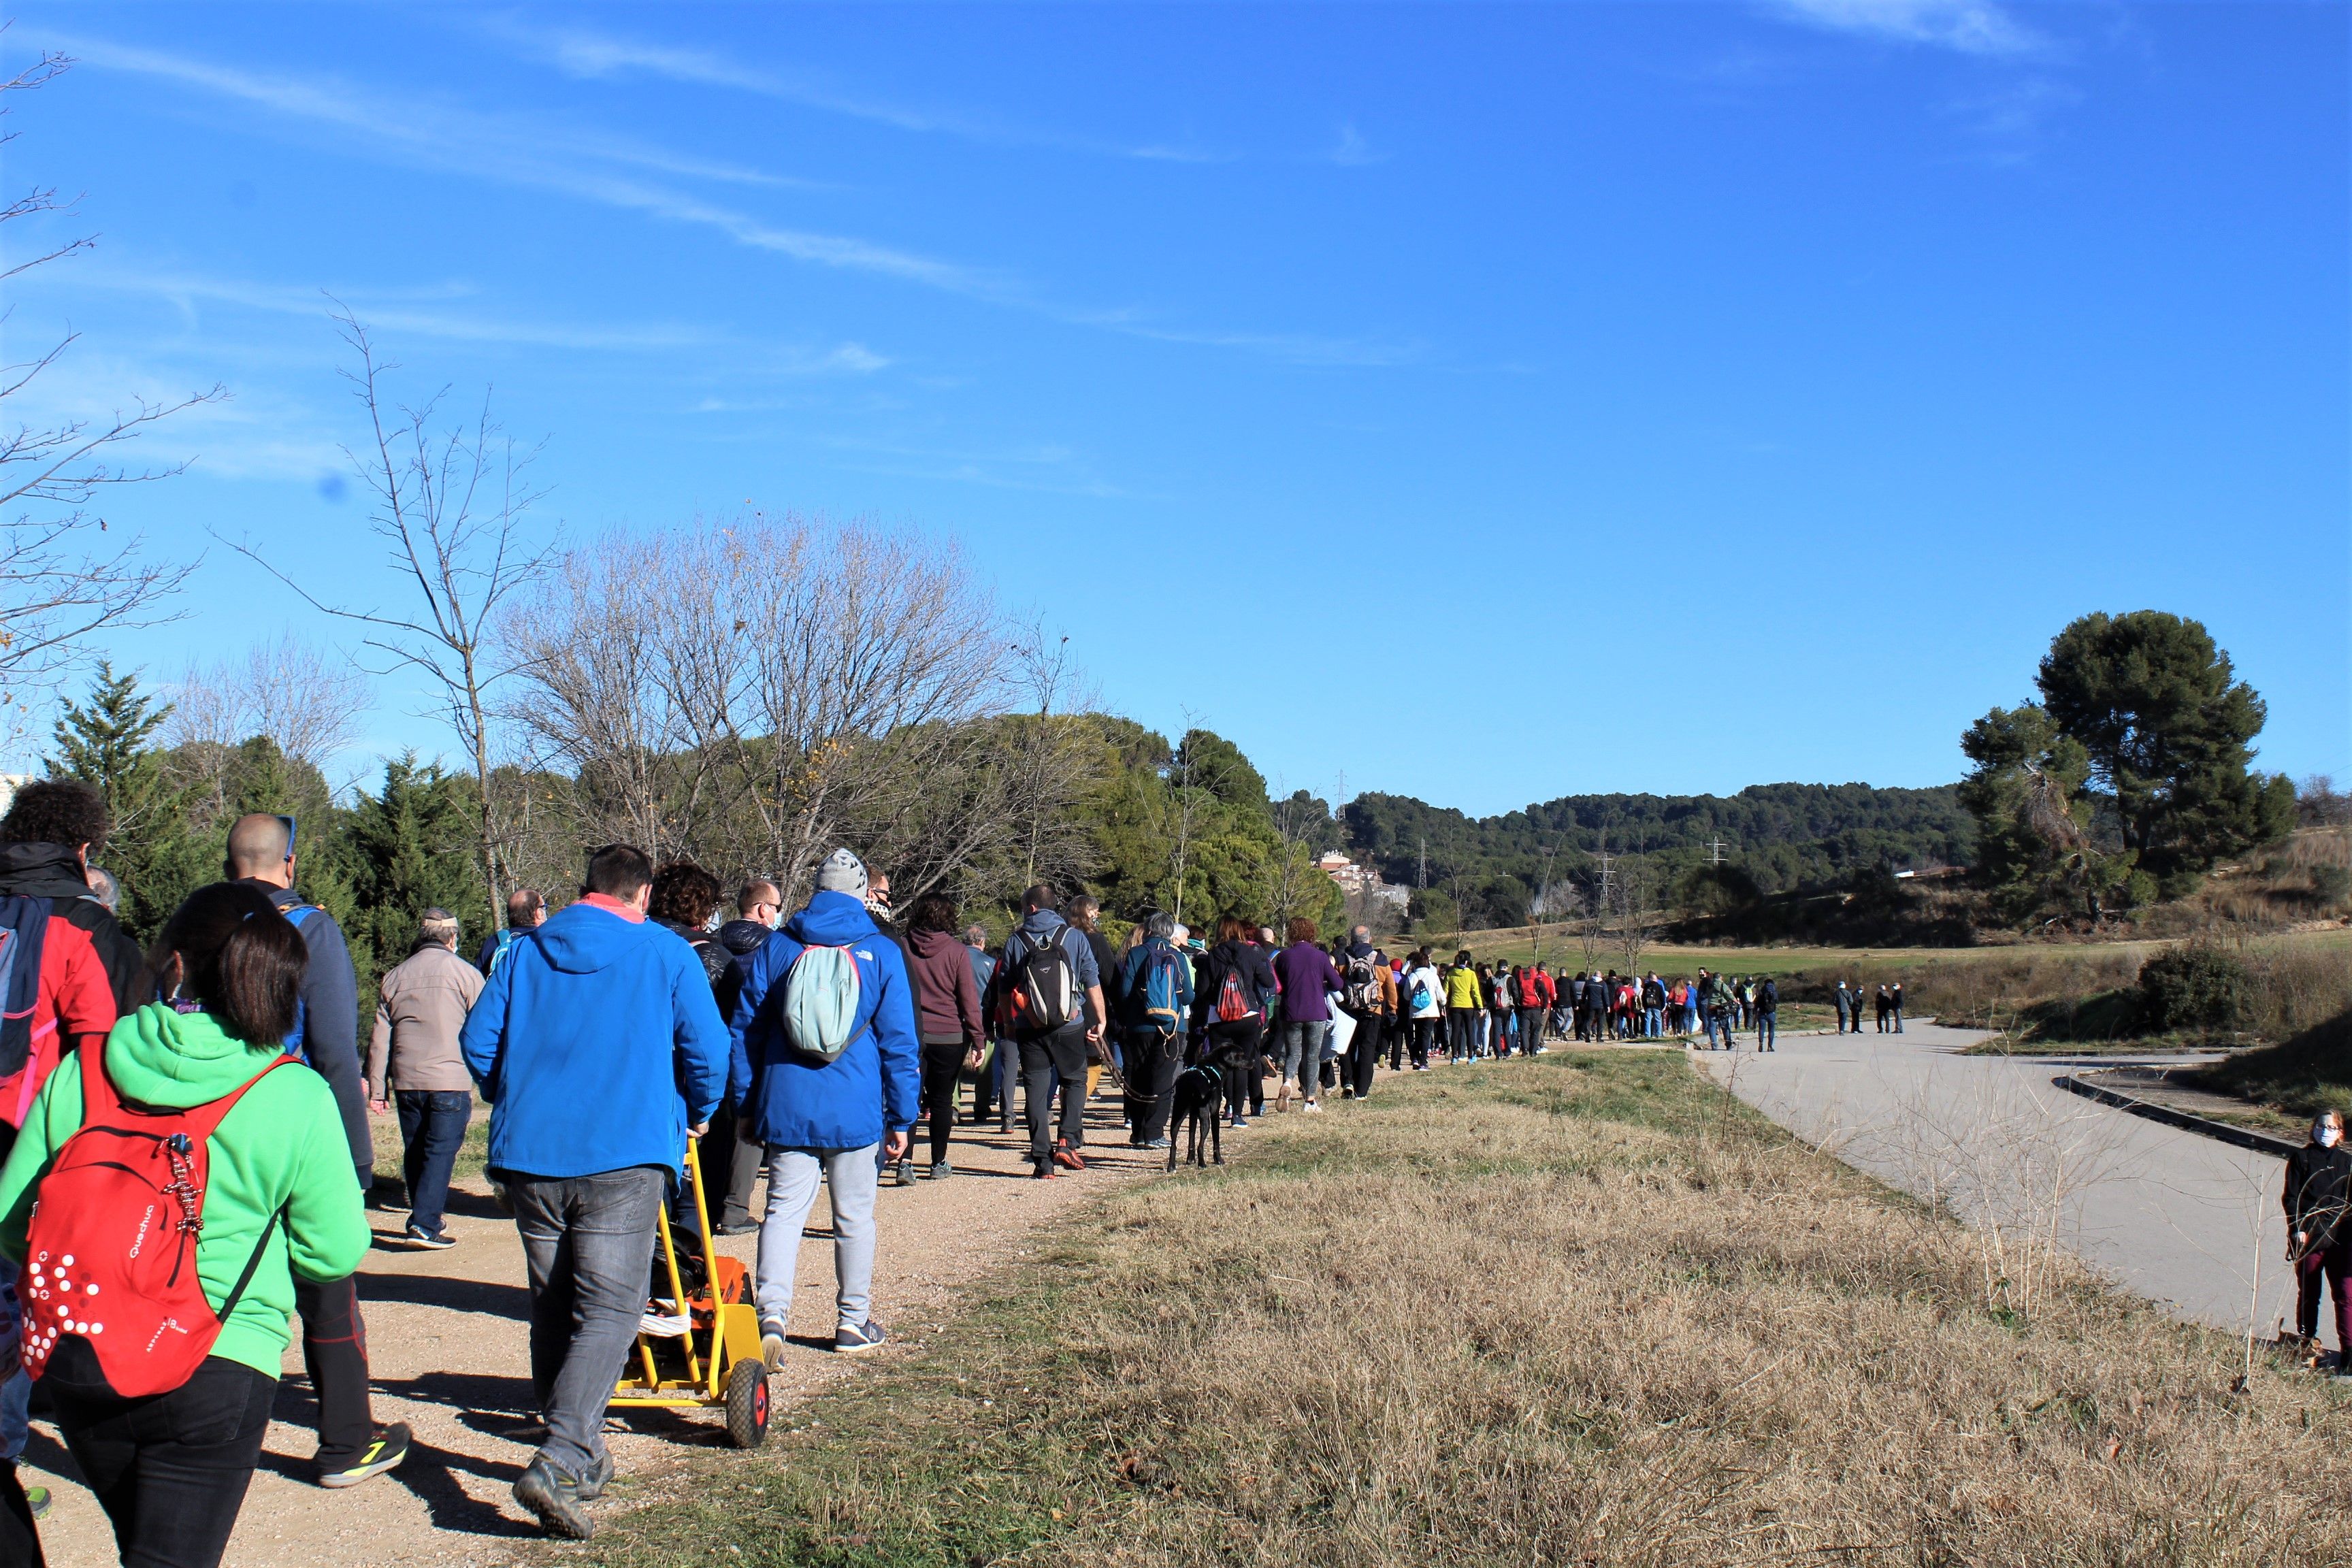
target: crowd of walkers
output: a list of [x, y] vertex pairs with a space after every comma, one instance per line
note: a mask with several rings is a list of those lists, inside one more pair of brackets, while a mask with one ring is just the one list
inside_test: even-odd
[[[957, 1127], [1024, 1124], [1029, 1168], [1041, 1181], [1087, 1169], [1086, 1107], [1108, 1077], [1129, 1146], [1167, 1151], [1179, 1075], [1213, 1082], [1226, 1123], [1371, 1095], [1378, 1074], [1545, 1051], [1548, 1042], [1689, 1038], [1775, 1049], [1778, 985], [1769, 976], [1622, 974], [1380, 951], [1362, 926], [1329, 942], [1304, 918], [1277, 932], [1229, 912], [1202, 933], [1154, 911], [1114, 944], [1094, 899], [1033, 886], [1007, 938], [994, 945], [936, 890], [896, 911], [888, 879], [844, 848], [820, 863], [802, 908], [763, 879], [741, 886], [723, 923], [720, 883], [703, 868], [611, 844], [589, 853], [580, 894], [562, 910], [526, 888], [467, 961], [455, 918], [425, 910], [411, 953], [381, 975], [364, 1048], [352, 955], [333, 916], [299, 893], [295, 819], [253, 814], [231, 826], [222, 879], [192, 894], [142, 954], [114, 921], [115, 880], [90, 862], [108, 835], [104, 799], [84, 784], [47, 780], [18, 790], [0, 830], [0, 1562], [37, 1562], [44, 1495], [15, 1476], [37, 1388], [131, 1563], [209, 1568], [220, 1561], [256, 1464], [296, 1320], [317, 1410], [319, 1485], [355, 1486], [402, 1463], [411, 1434], [374, 1423], [356, 1268], [373, 1238], [363, 1210], [375, 1172], [370, 1115], [398, 1118], [401, 1171], [406, 1246], [445, 1249], [450, 1180], [479, 1097], [489, 1105], [487, 1169], [525, 1253], [532, 1400], [546, 1436], [513, 1490], [551, 1535], [583, 1539], [614, 1467], [602, 1433], [618, 1373], [650, 1313], [649, 1278], [660, 1217], [700, 1217], [682, 1176], [689, 1141], [699, 1141], [714, 1229], [759, 1237], [751, 1285], [769, 1365], [783, 1356], [801, 1236], [821, 1184], [829, 1191], [835, 1270], [834, 1350], [857, 1354], [887, 1341], [871, 1304], [878, 1190], [952, 1177]], [[1839, 987], [1841, 1026], [1860, 1027], [1861, 991]]]

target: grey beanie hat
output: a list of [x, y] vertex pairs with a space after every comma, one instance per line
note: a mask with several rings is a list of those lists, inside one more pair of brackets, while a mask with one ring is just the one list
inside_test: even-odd
[[867, 889], [867, 873], [862, 861], [845, 847], [835, 851], [820, 865], [816, 878], [816, 890], [841, 892], [863, 898]]

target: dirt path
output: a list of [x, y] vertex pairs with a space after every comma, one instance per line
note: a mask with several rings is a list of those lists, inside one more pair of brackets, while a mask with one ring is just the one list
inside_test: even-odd
[[[539, 1538], [536, 1524], [513, 1504], [508, 1490], [536, 1447], [520, 1415], [530, 1405], [524, 1267], [514, 1228], [477, 1178], [453, 1193], [449, 1228], [461, 1244], [445, 1252], [411, 1252], [395, 1243], [405, 1214], [370, 1211], [379, 1243], [362, 1266], [361, 1292], [368, 1325], [377, 1420], [409, 1422], [416, 1447], [402, 1468], [354, 1489], [329, 1492], [311, 1484], [311, 1405], [298, 1348], [289, 1355], [264, 1456], [225, 1561], [240, 1568], [353, 1568], [389, 1563], [497, 1564], [509, 1560], [511, 1541]], [[960, 1128], [951, 1152], [958, 1174], [879, 1194], [875, 1314], [902, 1343], [919, 1344], [951, 1318], [959, 1289], [1015, 1257], [1042, 1226], [1111, 1182], [1159, 1167], [1127, 1146], [1114, 1100], [1101, 1097], [1089, 1108], [1090, 1172], [1045, 1184], [1028, 1178], [1023, 1135]], [[833, 1276], [828, 1210], [821, 1197], [803, 1244], [792, 1323], [797, 1342], [774, 1380], [777, 1426], [789, 1426], [801, 1397], [861, 1364], [814, 1347], [833, 1331]], [[47, 1421], [37, 1419], [26, 1458], [26, 1482], [50, 1485], [57, 1500], [41, 1531], [48, 1561], [58, 1568], [106, 1568], [116, 1562], [110, 1531]], [[715, 1412], [635, 1412], [610, 1437], [620, 1474], [600, 1512], [654, 1499], [684, 1452], [725, 1442]], [[726, 1251], [751, 1261], [756, 1235], [724, 1240]]]

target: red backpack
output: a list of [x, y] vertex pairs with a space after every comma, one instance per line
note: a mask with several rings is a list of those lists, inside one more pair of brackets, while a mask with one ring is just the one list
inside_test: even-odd
[[215, 1313], [205, 1297], [195, 1264], [208, 1173], [208, 1139], [243, 1095], [265, 1076], [293, 1059], [280, 1055], [236, 1090], [206, 1104], [184, 1109], [138, 1108], [123, 1101], [104, 1069], [102, 1047], [79, 1051], [85, 1107], [82, 1125], [66, 1141], [38, 1187], [17, 1289], [24, 1310], [22, 1357], [27, 1373], [37, 1380], [62, 1336], [81, 1335], [91, 1347], [109, 1386], [122, 1397], [144, 1397], [182, 1387], [208, 1355], [220, 1330], [253, 1277], [284, 1213], [272, 1215], [237, 1281]]
[[1214, 1006], [1215, 1016], [1222, 1022], [1237, 1022], [1255, 1016], [1258, 1010], [1252, 1001], [1241, 975], [1238, 961], [1229, 957], [1218, 987]]

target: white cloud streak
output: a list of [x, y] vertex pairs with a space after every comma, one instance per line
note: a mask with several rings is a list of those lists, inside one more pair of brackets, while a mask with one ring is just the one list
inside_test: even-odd
[[1945, 48], [1979, 56], [2015, 56], [2039, 53], [2045, 42], [1991, 0], [1774, 0], [1778, 13], [1822, 29]]

